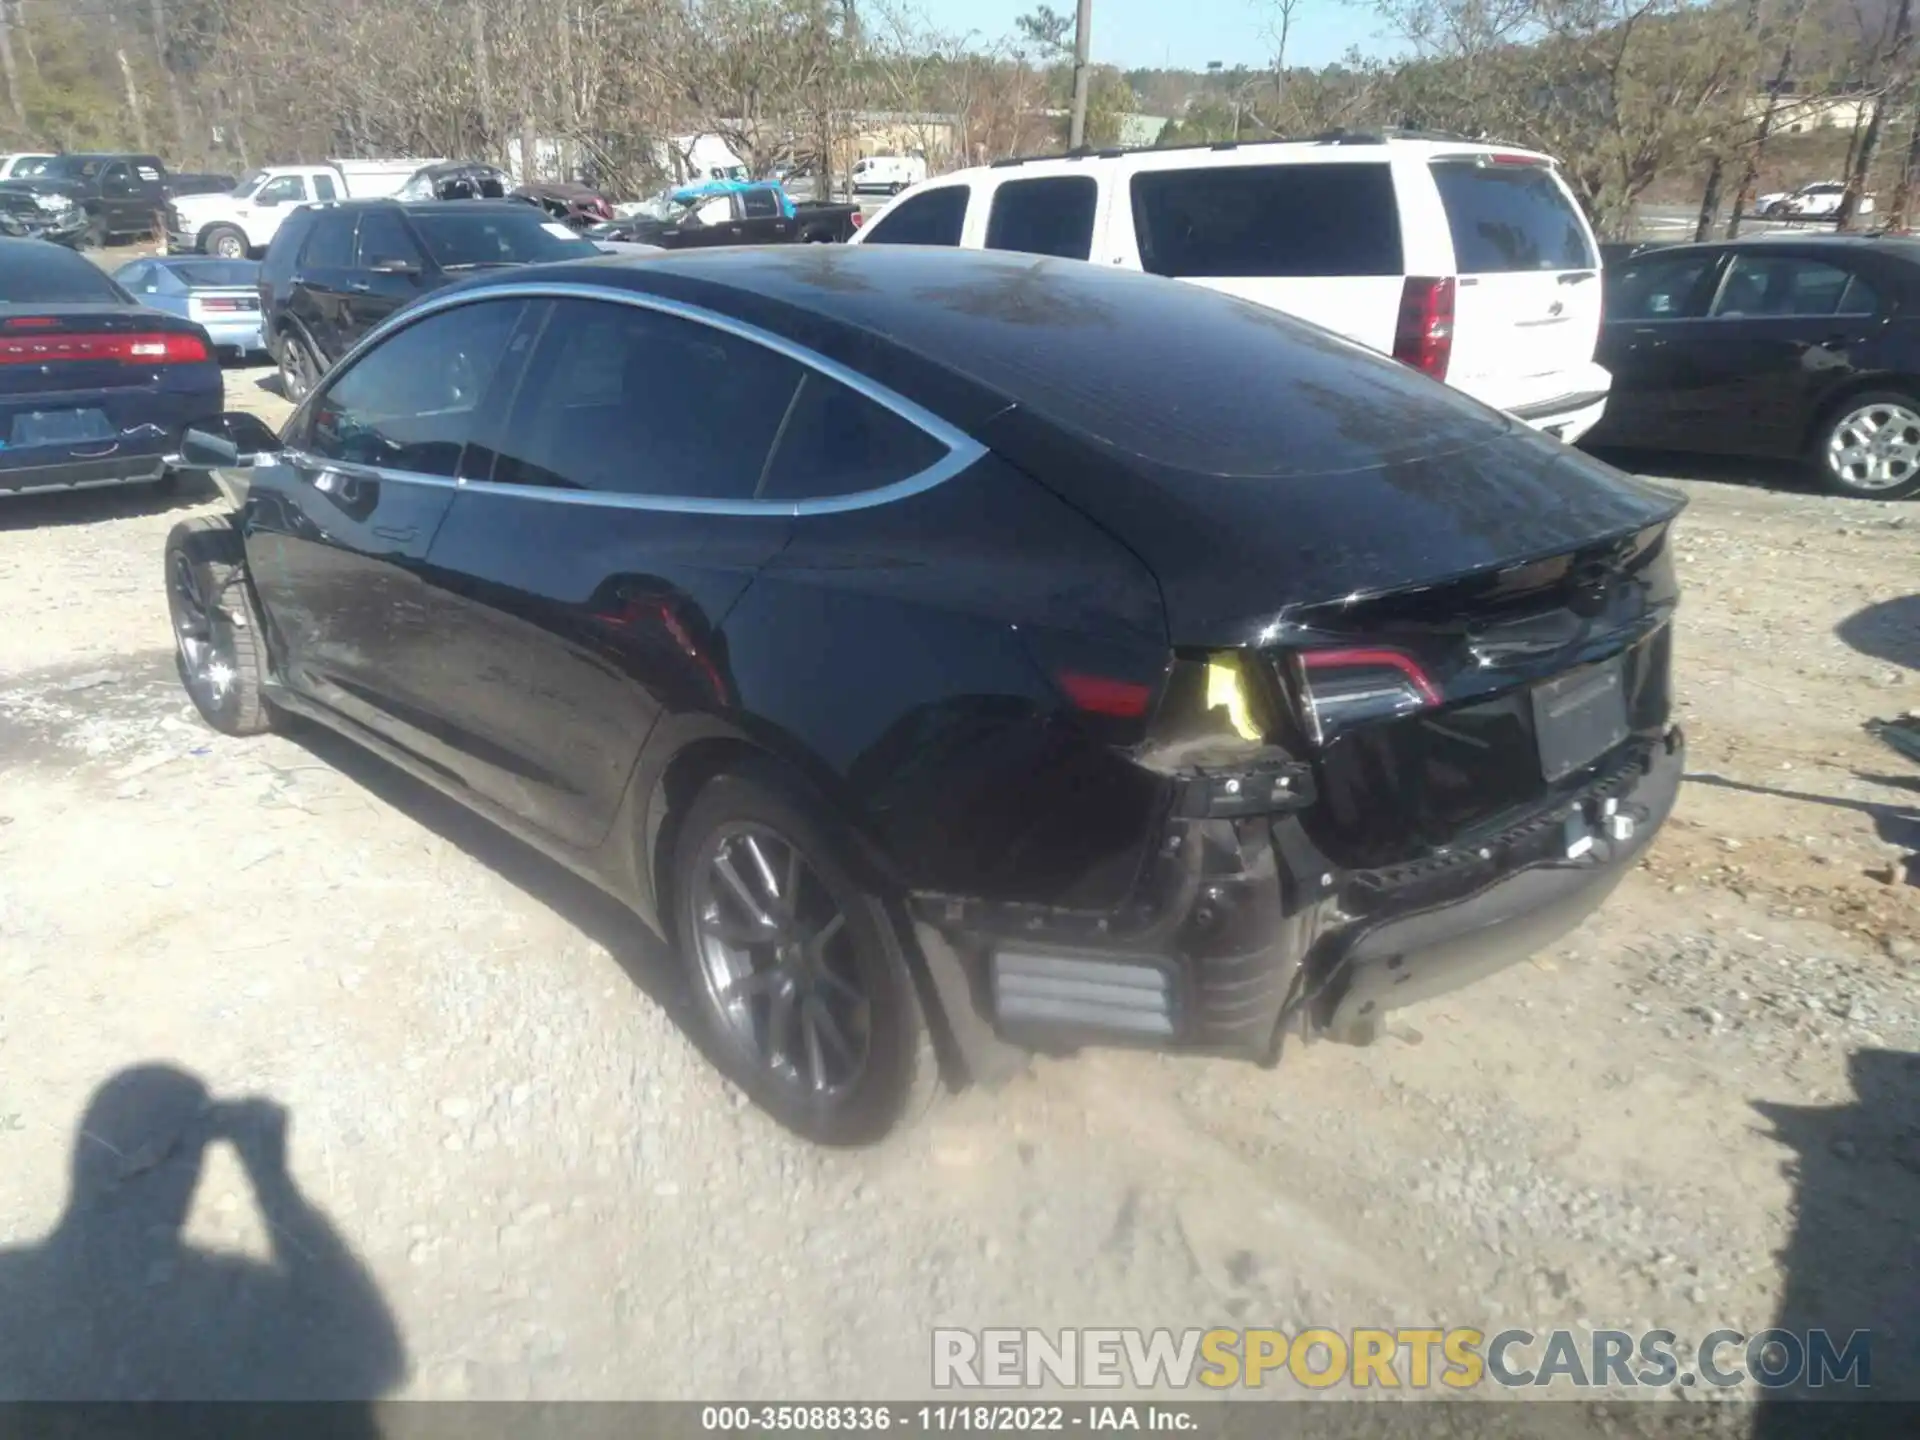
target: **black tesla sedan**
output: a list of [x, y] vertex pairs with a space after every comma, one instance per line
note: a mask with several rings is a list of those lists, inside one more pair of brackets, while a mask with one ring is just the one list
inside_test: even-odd
[[1664, 247], [1631, 256], [1607, 272], [1604, 320], [1596, 358], [1614, 377], [1606, 414], [1585, 441], [1595, 445], [1805, 460], [1813, 477], [1835, 494], [1885, 500], [1920, 494], [1920, 241], [1905, 238], [1825, 235], [1764, 236], [1730, 242]]
[[1683, 758], [1669, 715], [1670, 525], [1681, 504], [1402, 367], [1260, 307], [1153, 277], [1010, 253], [793, 246], [590, 261], [487, 275], [432, 296], [371, 334], [273, 436], [194, 437], [188, 457], [213, 469], [235, 512], [178, 526], [166, 546], [169, 597], [185, 686], [214, 727], [245, 734], [292, 712], [342, 731], [595, 880], [674, 940], [716, 1061], [777, 1118], [822, 1142], [865, 1141], [891, 1126], [933, 1066], [977, 1075], [1020, 1051], [1116, 1040], [1274, 1060], [1287, 1034], [1369, 1039], [1383, 1013], [1535, 950], [1599, 905], [1670, 812]]

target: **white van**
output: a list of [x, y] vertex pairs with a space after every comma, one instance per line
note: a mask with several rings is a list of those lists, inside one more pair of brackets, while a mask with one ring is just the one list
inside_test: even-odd
[[1598, 251], [1592, 231], [1550, 156], [1469, 142], [1344, 135], [1319, 141], [1234, 144], [1001, 162], [940, 177], [888, 204], [855, 235], [853, 243], [942, 245], [1024, 251], [1139, 269], [1222, 290], [1314, 323], [1394, 357], [1570, 443], [1598, 423], [1612, 380], [1593, 360], [1602, 311]]
[[857, 160], [851, 169], [850, 182], [854, 193], [882, 193], [893, 195], [926, 181], [928, 172], [926, 159], [915, 156], [874, 156]]

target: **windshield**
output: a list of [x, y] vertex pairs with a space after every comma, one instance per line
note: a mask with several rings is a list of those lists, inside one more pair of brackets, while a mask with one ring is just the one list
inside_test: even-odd
[[457, 206], [440, 213], [409, 212], [409, 217], [435, 263], [445, 270], [492, 265], [530, 264], [598, 256], [598, 248], [563, 225], [547, 219], [539, 212], [510, 213], [476, 213]]
[[126, 296], [98, 266], [69, 250], [43, 242], [10, 244], [0, 256], [0, 304], [58, 305], [63, 304], [126, 304]]

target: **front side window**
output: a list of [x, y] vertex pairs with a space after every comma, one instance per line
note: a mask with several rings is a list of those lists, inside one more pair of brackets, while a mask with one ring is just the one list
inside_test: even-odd
[[1090, 256], [1098, 195], [1098, 183], [1092, 176], [1064, 176], [1005, 182], [993, 194], [985, 243], [987, 248], [1083, 260]]
[[861, 243], [958, 247], [961, 240], [971, 187], [955, 185], [919, 192], [899, 205], [865, 232]]
[[753, 500], [803, 371], [798, 362], [753, 341], [689, 320], [615, 302], [565, 299], [554, 303], [506, 428], [491, 479], [500, 483], [706, 500]]
[[1699, 295], [1702, 280], [1715, 260], [1711, 253], [1698, 253], [1673, 257], [1636, 259], [1605, 276], [1604, 312], [1609, 321], [1679, 320], [1699, 317], [1703, 309]]
[[260, 189], [255, 198], [257, 203], [281, 203], [304, 202], [307, 198], [303, 181], [299, 176], [281, 176], [275, 178]]
[[1177, 278], [1255, 278], [1401, 275], [1403, 266], [1399, 214], [1391, 170], [1383, 162], [1204, 167], [1140, 172], [1129, 185], [1142, 267], [1150, 273]]
[[1842, 267], [1802, 257], [1737, 254], [1721, 286], [1712, 311], [1716, 318], [1760, 318], [1827, 317], [1843, 314], [1872, 314], [1877, 308], [1877, 296]]
[[1469, 275], [1594, 269], [1598, 263], [1578, 210], [1549, 167], [1539, 164], [1475, 163], [1440, 161], [1430, 167], [1447, 215], [1458, 273]]
[[481, 418], [481, 403], [526, 307], [521, 300], [494, 300], [467, 304], [427, 317], [391, 335], [333, 379], [313, 404], [306, 447], [323, 459], [442, 477], [455, 476], [464, 447], [475, 438]]
[[115, 162], [105, 167], [101, 175], [101, 185], [105, 190], [131, 189], [131, 173], [125, 162]]

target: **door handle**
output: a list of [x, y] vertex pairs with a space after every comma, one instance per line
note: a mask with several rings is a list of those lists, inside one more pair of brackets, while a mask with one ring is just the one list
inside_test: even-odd
[[1558, 283], [1562, 285], [1576, 285], [1595, 278], [1595, 272], [1588, 271], [1573, 273], [1563, 273], [1558, 278]]
[[349, 291], [355, 293], [371, 293], [373, 287], [369, 282], [353, 281], [347, 284], [345, 288]]
[[373, 533], [378, 537], [396, 543], [410, 543], [417, 537], [418, 531], [416, 527], [385, 526], [374, 526]]

